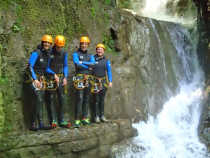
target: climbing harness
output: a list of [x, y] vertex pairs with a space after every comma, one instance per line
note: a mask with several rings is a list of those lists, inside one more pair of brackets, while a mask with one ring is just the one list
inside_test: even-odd
[[102, 77], [102, 78], [94, 76], [93, 75], [91, 82], [90, 80], [91, 86], [91, 93], [98, 93], [105, 88], [108, 88], [107, 80], [106, 77]]
[[82, 74], [76, 74], [76, 76], [73, 76], [73, 83], [75, 88], [79, 90], [81, 90], [87, 87], [89, 87], [89, 82], [91, 81], [92, 77], [92, 75]]
[[46, 80], [45, 85], [46, 83], [46, 89], [45, 90], [51, 91], [55, 91], [58, 87], [58, 86], [55, 80], [53, 80], [55, 79], [50, 77], [49, 79], [49, 76]]
[[[50, 91], [54, 91], [57, 90], [57, 89], [60, 85], [60, 83], [58, 85], [56, 82], [53, 76], [48, 76], [46, 80], [46, 84], [45, 82], [46, 86], [46, 88], [45, 86], [46, 90]], [[59, 83], [60, 82], [63, 82], [62, 81], [64, 75], [62, 74], [56, 74], [60, 79]], [[67, 86], [64, 87], [65, 91], [65, 95], [67, 92]]]
[[37, 75], [37, 77], [41, 85], [40, 87], [36, 87], [35, 82], [32, 82], [32, 85], [35, 90], [45, 90], [46, 88], [46, 78], [45, 77], [41, 75]]

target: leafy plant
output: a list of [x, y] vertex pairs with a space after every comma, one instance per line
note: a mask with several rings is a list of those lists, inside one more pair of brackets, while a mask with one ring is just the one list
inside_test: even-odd
[[104, 43], [106, 47], [106, 51], [109, 52], [114, 52], [114, 48], [115, 42], [112, 38], [112, 37], [106, 34], [104, 34], [103, 43]]
[[91, 10], [91, 14], [93, 18], [94, 17], [96, 16], [96, 11], [94, 7], [93, 7], [89, 10]]
[[12, 32], [17, 33], [21, 31], [22, 29], [22, 28], [19, 23], [15, 22], [12, 26], [11, 28]]
[[110, 5], [111, 4], [111, 0], [105, 0], [105, 4]]

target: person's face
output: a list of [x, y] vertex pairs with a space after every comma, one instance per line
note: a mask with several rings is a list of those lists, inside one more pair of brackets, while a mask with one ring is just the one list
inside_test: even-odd
[[57, 52], [61, 52], [61, 51], [63, 48], [64, 47], [56, 46], [56, 50]]
[[98, 56], [103, 56], [104, 54], [104, 49], [100, 47], [96, 49], [96, 52]]
[[51, 45], [51, 43], [44, 41], [43, 44], [43, 48], [46, 50], [50, 49]]
[[86, 42], [82, 42], [84, 43], [80, 43], [80, 47], [82, 51], [86, 51], [88, 47], [88, 43]]

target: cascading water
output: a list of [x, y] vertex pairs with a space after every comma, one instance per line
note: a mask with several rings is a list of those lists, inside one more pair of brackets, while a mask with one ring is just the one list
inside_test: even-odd
[[190, 25], [191, 26], [195, 24], [197, 16], [196, 9], [195, 4], [194, 6], [193, 0], [131, 0], [132, 4], [132, 7], [135, 12], [140, 15], [143, 16], [152, 18], [165, 21], [169, 21], [179, 23], [186, 25]]
[[[203, 75], [198, 63], [197, 57], [195, 52], [188, 38], [187, 31], [183, 30], [179, 26], [179, 28], [172, 30], [168, 27], [173, 44], [177, 51], [177, 54], [181, 61], [183, 71], [185, 75], [180, 77], [179, 84], [180, 90], [178, 94], [172, 97], [164, 104], [162, 109], [160, 113], [156, 116], [149, 116], [147, 122], [140, 122], [133, 125], [138, 131], [138, 136], [132, 140], [132, 143], [122, 152], [118, 152], [115, 156], [118, 158], [206, 158], [210, 156], [207, 152], [206, 148], [199, 140], [197, 129], [198, 129], [199, 121], [201, 110], [202, 97], [203, 79]], [[187, 41], [189, 42], [182, 42]]]
[[[149, 116], [146, 122], [141, 121], [141, 122], [134, 124], [134, 126], [138, 131], [138, 136], [131, 141], [127, 147], [123, 147], [123, 151], [116, 152], [114, 157], [121, 158], [206, 158], [210, 157], [210, 152], [209, 154], [205, 146], [205, 145], [200, 142], [198, 134], [198, 130], [199, 122], [202, 106], [202, 99], [203, 101], [202, 92], [204, 83], [203, 80], [203, 73], [199, 66], [198, 61], [196, 54], [196, 48], [193, 48], [193, 44], [187, 31], [181, 27], [171, 28], [168, 26], [166, 31], [168, 31], [173, 45], [176, 50], [177, 54], [177, 58], [179, 58], [181, 62], [176, 63], [174, 67], [179, 84], [179, 91], [175, 96], [170, 96], [168, 101], [166, 101], [160, 113], [155, 116]], [[158, 33], [155, 28], [151, 20], [151, 25], [157, 37]]]

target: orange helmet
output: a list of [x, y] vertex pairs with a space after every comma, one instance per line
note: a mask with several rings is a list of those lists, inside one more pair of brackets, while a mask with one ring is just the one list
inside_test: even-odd
[[47, 34], [42, 37], [42, 42], [46, 42], [53, 43], [53, 40], [51, 35], [47, 35]]
[[55, 38], [55, 45], [60, 47], [64, 47], [65, 44], [65, 40], [64, 36], [60, 35], [57, 35]]
[[98, 45], [97, 43], [96, 49], [99, 48], [103, 48], [105, 51], [105, 47], [104, 44], [99, 43]]
[[89, 44], [90, 43], [90, 39], [86, 36], [82, 36], [80, 39], [80, 43], [85, 43], [85, 42]]

